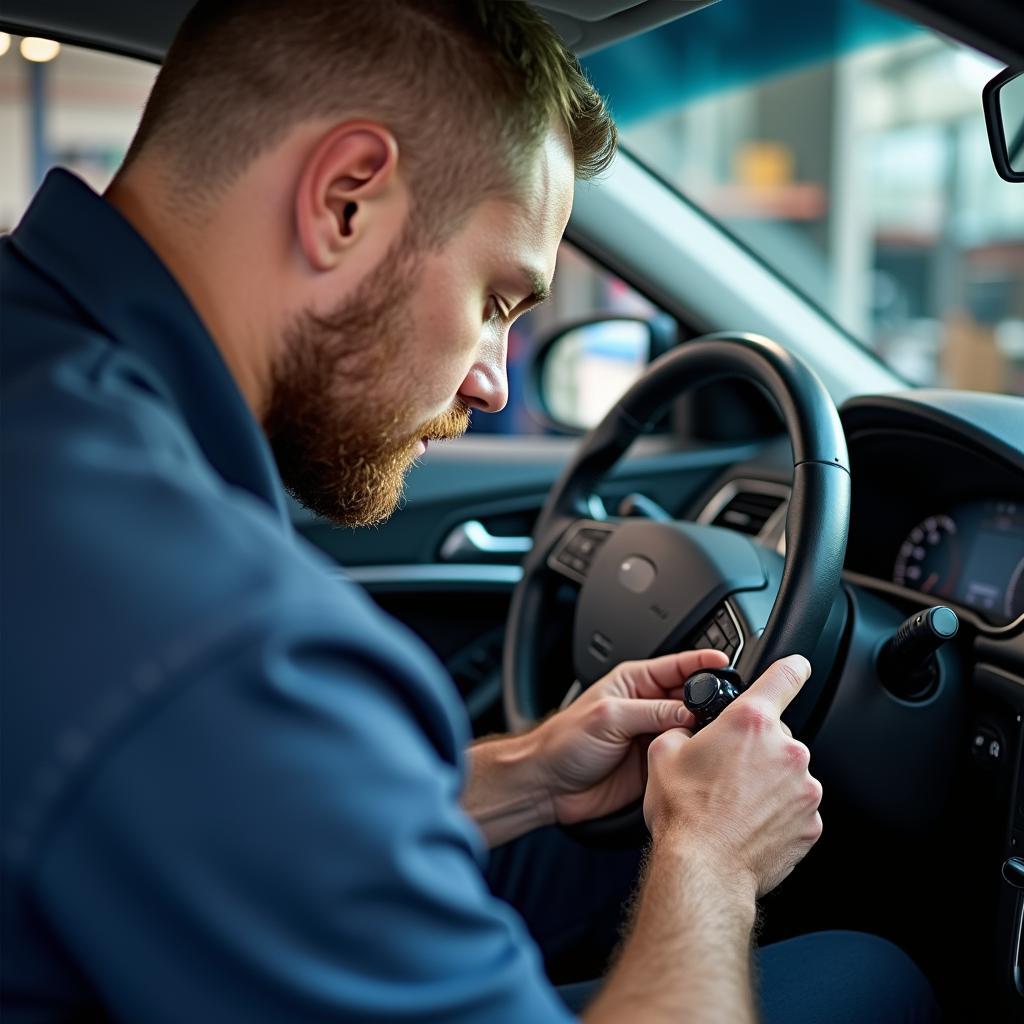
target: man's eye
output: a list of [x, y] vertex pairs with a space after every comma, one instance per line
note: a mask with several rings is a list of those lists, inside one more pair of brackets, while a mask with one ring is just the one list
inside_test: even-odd
[[485, 317], [488, 322], [495, 320], [503, 320], [507, 319], [508, 313], [500, 299], [497, 296], [493, 295], [489, 297], [485, 311]]

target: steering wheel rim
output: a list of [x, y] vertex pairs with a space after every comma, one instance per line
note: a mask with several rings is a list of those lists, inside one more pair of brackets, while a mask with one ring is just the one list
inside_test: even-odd
[[[573, 526], [588, 517], [588, 500], [596, 486], [640, 434], [647, 432], [667, 403], [692, 388], [726, 376], [750, 380], [770, 398], [780, 412], [793, 448], [793, 479], [786, 525], [786, 556], [781, 581], [763, 632], [748, 645], [738, 666], [748, 684], [777, 658], [796, 652], [810, 658], [831, 611], [839, 587], [849, 525], [851, 476], [845, 438], [835, 405], [819, 378], [804, 362], [771, 340], [754, 334], [726, 332], [692, 340], [656, 360], [584, 439], [548, 496], [533, 532], [533, 547], [523, 562], [523, 576], [514, 591], [507, 623], [502, 670], [503, 697], [507, 720], [513, 732], [529, 728], [550, 710], [539, 691], [540, 627], [556, 586], [565, 583], [552, 572], [561, 565], [550, 560]], [[603, 827], [571, 826], [585, 838], [622, 830], [627, 818], [635, 824], [636, 814], [606, 817]], [[578, 613], [573, 657], [578, 673], [587, 656], [580, 643]], [[701, 548], [714, 534], [694, 537], [692, 528], [687, 542]], [[612, 656], [607, 671], [627, 657]], [[606, 573], [600, 582], [608, 586], [608, 568], [597, 564]], [[584, 576], [582, 598], [591, 580]], [[730, 532], [702, 526], [704, 531]], [[709, 561], [721, 562], [716, 551]], [[707, 551], [697, 556], [698, 568]]]

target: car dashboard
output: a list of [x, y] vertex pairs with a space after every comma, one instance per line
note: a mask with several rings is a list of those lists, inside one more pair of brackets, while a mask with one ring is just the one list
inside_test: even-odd
[[[846, 569], [863, 583], [896, 595], [915, 595], [929, 603], [950, 605], [983, 636], [1009, 637], [1024, 626], [1024, 471], [1020, 465], [1024, 426], [1019, 400], [983, 395], [969, 396], [970, 419], [955, 407], [965, 393], [930, 392], [923, 398], [860, 400], [843, 409], [854, 483]], [[990, 407], [1002, 411], [1003, 400], [1014, 406], [1009, 418], [984, 414]]]
[[892, 571], [893, 582], [926, 595], [968, 607], [989, 624], [1008, 626], [1024, 613], [1024, 508], [1013, 501], [996, 500], [982, 501], [968, 499], [943, 512], [929, 515], [914, 525], [899, 544]]
[[[887, 623], [863, 644], [857, 670], [848, 669], [833, 701], [845, 701], [852, 725], [848, 731], [830, 730], [827, 718], [811, 745], [817, 765], [857, 765], [847, 773], [849, 802], [869, 809], [861, 820], [869, 830], [883, 823], [878, 808], [889, 807], [883, 824], [891, 838], [904, 826], [910, 838], [908, 862], [922, 864], [921, 855], [940, 849], [957, 865], [958, 883], [965, 895], [957, 912], [985, 942], [967, 952], [980, 976], [992, 977], [1013, 1006], [1024, 993], [1024, 894], [999, 877], [1009, 858], [1024, 855], [1024, 400], [1007, 396], [943, 390], [917, 390], [850, 400], [840, 411], [849, 449], [852, 483], [850, 530], [842, 580], [851, 612], [848, 665], [856, 661], [857, 630], [869, 619]], [[785, 553], [789, 451], [786, 445], [728, 470], [692, 510], [693, 518], [750, 533], [764, 546]], [[944, 686], [926, 700], [912, 702], [884, 692], [873, 672], [880, 640], [902, 619], [938, 604], [956, 611], [961, 630], [943, 655]], [[893, 857], [891, 846], [880, 848], [879, 855]], [[849, 841], [865, 844], [862, 832]]]
[[[1010, 638], [1024, 630], [1024, 402], [1011, 397], [960, 392], [914, 391], [898, 395], [866, 397], [846, 404], [842, 411], [853, 480], [850, 529], [845, 563], [846, 577], [860, 586], [912, 602], [949, 605], [982, 636]], [[696, 521], [731, 527], [755, 534], [759, 542], [784, 554], [786, 510], [789, 493], [785, 459], [770, 458], [736, 467], [693, 512]]]

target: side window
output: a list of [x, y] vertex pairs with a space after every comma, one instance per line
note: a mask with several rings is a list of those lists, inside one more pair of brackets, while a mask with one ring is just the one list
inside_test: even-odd
[[47, 170], [56, 164], [70, 168], [99, 190], [106, 187], [128, 147], [157, 70], [156, 65], [35, 38], [26, 38], [0, 33], [0, 136], [5, 142], [0, 148], [0, 232], [13, 229]]

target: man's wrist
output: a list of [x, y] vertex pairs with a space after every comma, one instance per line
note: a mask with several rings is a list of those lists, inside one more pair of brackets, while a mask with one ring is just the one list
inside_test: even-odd
[[542, 819], [542, 824], [552, 824], [555, 818], [551, 793], [540, 747], [538, 729], [533, 729], [523, 733], [506, 735], [482, 740], [470, 748], [471, 753], [479, 749], [484, 753], [503, 789], [518, 798], [527, 799], [538, 811]]
[[689, 879], [700, 886], [701, 891], [720, 904], [723, 910], [727, 910], [741, 928], [753, 928], [756, 916], [757, 880], [751, 871], [722, 856], [711, 844], [705, 843], [682, 827], [670, 825], [652, 831], [651, 861], [670, 862]]
[[468, 750], [469, 778], [462, 802], [465, 810], [477, 821], [491, 846], [499, 845], [536, 828], [553, 823], [555, 819], [553, 804], [533, 731], [521, 734], [484, 739], [472, 745]]

